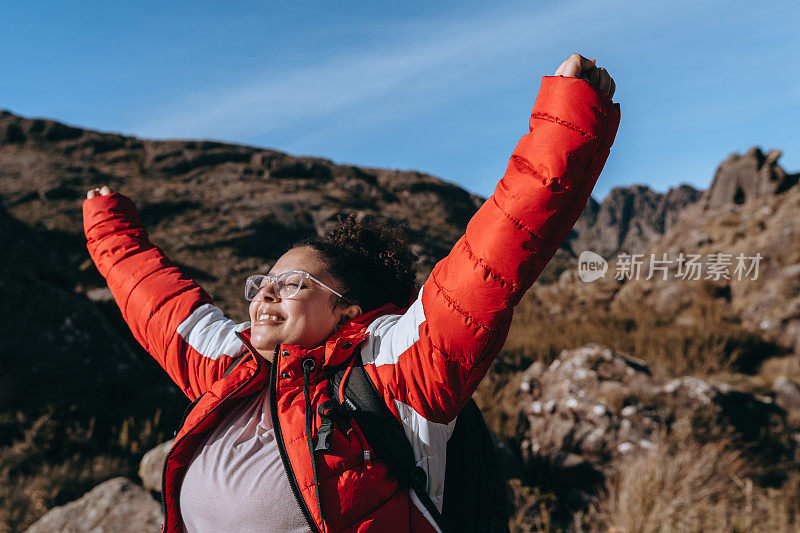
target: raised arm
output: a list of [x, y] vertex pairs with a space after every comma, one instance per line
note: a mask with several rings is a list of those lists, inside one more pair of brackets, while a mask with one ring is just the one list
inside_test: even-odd
[[206, 391], [225, 369], [233, 357], [245, 349], [234, 333], [246, 328], [248, 323], [237, 325], [212, 304], [211, 298], [203, 289], [179, 271], [149, 239], [133, 202], [125, 196], [111, 192], [105, 187], [89, 191], [83, 206], [84, 226], [89, 252], [100, 273], [104, 276], [126, 322], [137, 340], [159, 363], [189, 398], [193, 399]]
[[[513, 309], [544, 268], [580, 216], [606, 160], [615, 137], [620, 117], [619, 106], [610, 100], [615, 85], [606, 72], [595, 68], [594, 62], [575, 54], [560, 66], [556, 76], [544, 77], [529, 122], [530, 132], [521, 139], [512, 154], [506, 171], [492, 195], [471, 219], [464, 234], [447, 257], [437, 264], [417, 299], [404, 316], [389, 317], [372, 325], [372, 337], [362, 353], [367, 369], [386, 400], [402, 420], [416, 420], [417, 425], [435, 423], [436, 427], [452, 420], [469, 399], [506, 339]], [[440, 435], [446, 439], [447, 429], [442, 425]]]

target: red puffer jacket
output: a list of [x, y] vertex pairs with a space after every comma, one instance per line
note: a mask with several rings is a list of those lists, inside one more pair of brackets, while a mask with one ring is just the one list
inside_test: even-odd
[[[148, 239], [132, 201], [117, 193], [84, 202], [84, 221], [90, 254], [107, 282], [134, 336], [158, 361], [194, 404], [176, 438], [164, 466], [165, 531], [182, 531], [179, 501], [180, 487], [187, 466], [206, 436], [234, 408], [266, 386], [272, 387], [272, 415], [276, 438], [292, 489], [312, 530], [343, 531], [435, 531], [416, 495], [400, 488], [382, 463], [370, 460], [369, 447], [357, 426], [335, 430], [330, 438], [330, 453], [311, 455], [308, 442], [315, 443], [321, 419], [317, 408], [330, 397], [326, 379], [331, 368], [352, 360], [351, 354], [359, 353], [367, 372], [390, 409], [403, 424], [419, 464], [428, 473], [427, 488], [432, 499], [441, 509], [444, 484], [445, 448], [457, 414], [471, 396], [506, 338], [514, 306], [542, 271], [581, 214], [607, 158], [618, 127], [619, 107], [579, 78], [545, 77], [530, 119], [531, 132], [521, 139], [495, 192], [477, 212], [449, 255], [437, 264], [415, 302], [405, 311], [387, 306], [353, 319], [321, 346], [310, 350], [280, 345], [272, 366], [248, 348], [249, 323], [237, 324], [223, 316], [200, 287], [178, 271]], [[240, 356], [239, 363], [225, 376], [225, 370]]]

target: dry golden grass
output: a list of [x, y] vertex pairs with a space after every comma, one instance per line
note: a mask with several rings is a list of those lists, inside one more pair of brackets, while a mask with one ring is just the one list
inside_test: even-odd
[[681, 322], [676, 322], [675, 317], [665, 315], [644, 301], [633, 301], [622, 310], [613, 310], [607, 301], [586, 302], [574, 312], [559, 315], [552, 313], [537, 300], [528, 295], [519, 305], [504, 349], [518, 368], [524, 368], [536, 360], [549, 364], [563, 349], [574, 348], [592, 341], [647, 361], [655, 374], [664, 377], [687, 375], [707, 376], [722, 371], [754, 372], [765, 357], [781, 355], [786, 351], [746, 330], [737, 318], [730, 313], [724, 300], [715, 296], [713, 287], [700, 285], [693, 299], [681, 312]]
[[620, 472], [608, 480], [604, 494], [585, 519], [585, 524], [591, 529], [632, 533], [640, 533], [675, 531], [797, 531], [800, 527], [800, 470], [795, 466], [780, 489], [758, 487], [750, 477], [750, 467], [744, 458], [722, 441], [699, 445], [689, 441], [676, 448], [663, 444], [645, 456], [633, 459], [623, 466]]
[[28, 420], [18, 412], [16, 420], [2, 420], [3, 429], [20, 435], [5, 446], [0, 446], [0, 533], [23, 530], [48, 510], [78, 498], [101, 482], [114, 477], [122, 476], [137, 479], [138, 464], [143, 453], [165, 439], [164, 423], [159, 410], [153, 416], [143, 420], [129, 417], [118, 425], [97, 429], [94, 420], [85, 425], [75, 421], [67, 421], [52, 414], [42, 415], [34, 420]]
[[793, 354], [787, 356], [770, 358], [762, 364], [758, 374], [753, 377], [753, 382], [760, 384], [766, 388], [770, 387], [776, 378], [783, 376], [788, 378], [796, 383], [800, 383], [800, 357]]
[[509, 527], [511, 533], [527, 533], [551, 531], [553, 527], [551, 516], [552, 510], [555, 505], [555, 496], [551, 494], [545, 494], [537, 489], [525, 485], [518, 479], [513, 479], [508, 482], [512, 497], [512, 501], [515, 511], [510, 518]]

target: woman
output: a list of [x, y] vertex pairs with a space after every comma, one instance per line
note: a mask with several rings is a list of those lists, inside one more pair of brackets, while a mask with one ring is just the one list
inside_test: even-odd
[[89, 191], [83, 208], [89, 251], [138, 341], [152, 354], [193, 402], [165, 462], [162, 491], [166, 531], [432, 531], [437, 528], [416, 495], [401, 488], [381, 462], [372, 460], [371, 449], [356, 424], [336, 426], [325, 447], [319, 443], [320, 406], [332, 397], [327, 382], [332, 368], [352, 365], [357, 357], [392, 413], [402, 422], [419, 464], [427, 473], [427, 492], [441, 510], [446, 446], [456, 415], [469, 399], [506, 338], [514, 306], [532, 284], [580, 216], [609, 153], [619, 122], [619, 105], [611, 103], [614, 81], [592, 61], [573, 53], [551, 77], [545, 77], [530, 120], [531, 132], [521, 139], [493, 196], [480, 208], [449, 255], [437, 264], [415, 301], [405, 309], [412, 281], [408, 248], [379, 228], [363, 227], [351, 219], [329, 237], [299, 244], [282, 256], [267, 275], [248, 279], [250, 322], [238, 325], [225, 318], [201, 288], [182, 274], [149, 241], [130, 200], [105, 188]]

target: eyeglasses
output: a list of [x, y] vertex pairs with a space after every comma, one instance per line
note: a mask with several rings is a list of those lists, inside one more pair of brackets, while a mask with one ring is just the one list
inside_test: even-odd
[[280, 299], [291, 298], [297, 295], [303, 286], [303, 282], [309, 278], [324, 288], [341, 298], [348, 301], [343, 295], [322, 282], [309, 273], [304, 271], [287, 271], [276, 276], [260, 275], [254, 275], [247, 278], [245, 285], [245, 297], [247, 301], [252, 301], [262, 288], [266, 287], [270, 284], [274, 284], [274, 292]]

